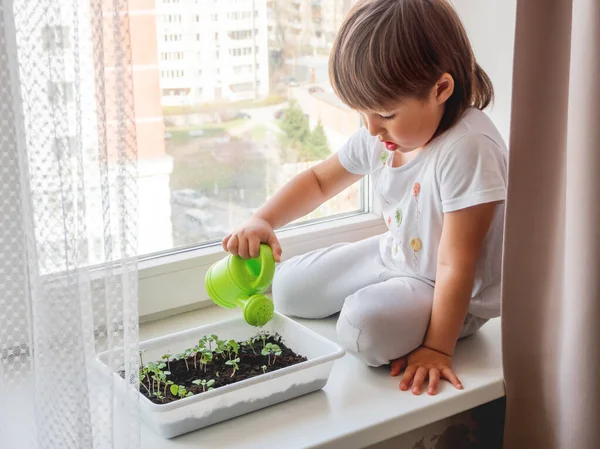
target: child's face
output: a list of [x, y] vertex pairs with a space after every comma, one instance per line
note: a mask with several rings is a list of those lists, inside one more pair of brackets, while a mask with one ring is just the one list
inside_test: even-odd
[[449, 79], [444, 75], [432, 90], [429, 96], [424, 99], [406, 98], [392, 104], [387, 110], [373, 111], [360, 111], [363, 122], [372, 136], [378, 136], [381, 141], [385, 143], [386, 149], [393, 151], [409, 152], [420, 148], [427, 144], [433, 137], [443, 116], [445, 102], [451, 94], [453, 89], [452, 78], [448, 75]]

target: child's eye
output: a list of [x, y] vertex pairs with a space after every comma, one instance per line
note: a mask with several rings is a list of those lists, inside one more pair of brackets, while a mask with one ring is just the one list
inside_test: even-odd
[[382, 120], [386, 120], [385, 121], [394, 119], [396, 117], [395, 113], [394, 115], [388, 116], [380, 116]]

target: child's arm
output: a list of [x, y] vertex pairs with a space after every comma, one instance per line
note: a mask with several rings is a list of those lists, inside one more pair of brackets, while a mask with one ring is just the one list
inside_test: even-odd
[[497, 202], [480, 205], [445, 214], [441, 240], [438, 250], [438, 258], [432, 315], [424, 343], [426, 347], [452, 356], [457, 341], [465, 319], [472, 294], [476, 265], [479, 258], [496, 209]]
[[[412, 392], [418, 395], [425, 380], [429, 376], [428, 394], [435, 394], [440, 377], [446, 378], [457, 388], [462, 389], [462, 385], [452, 369], [451, 358], [466, 316], [472, 292], [476, 265], [493, 218], [497, 203], [491, 202], [445, 214], [441, 241], [438, 250], [438, 259], [433, 308], [429, 326], [423, 345], [408, 357], [407, 366], [400, 385], [400, 389], [407, 390], [412, 380]], [[399, 374], [402, 362], [398, 362], [392, 369], [392, 375]]]
[[273, 250], [276, 261], [280, 262], [281, 248], [273, 231], [309, 213], [326, 201], [336, 195], [355, 182], [363, 176], [349, 173], [340, 163], [337, 154], [333, 154], [329, 158], [313, 167], [299, 174], [290, 181], [257, 211], [249, 221], [223, 240], [223, 248], [233, 254], [246, 258], [258, 256], [260, 243], [268, 243]]

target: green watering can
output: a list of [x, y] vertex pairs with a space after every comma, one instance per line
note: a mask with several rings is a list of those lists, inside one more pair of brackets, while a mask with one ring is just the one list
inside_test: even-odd
[[267, 290], [273, 279], [275, 271], [275, 262], [271, 248], [265, 244], [261, 244], [259, 257], [245, 260], [238, 256], [230, 255], [212, 265], [207, 272], [205, 279], [205, 287], [208, 294], [214, 303], [225, 308], [232, 308], [241, 307], [245, 321], [250, 325], [259, 327], [263, 326], [272, 319], [274, 311], [273, 301], [262, 293]]

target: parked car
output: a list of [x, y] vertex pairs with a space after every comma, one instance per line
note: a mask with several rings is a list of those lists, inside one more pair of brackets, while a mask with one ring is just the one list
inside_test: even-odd
[[201, 193], [193, 189], [179, 189], [171, 192], [171, 196], [174, 202], [179, 204], [183, 206], [191, 207], [200, 208], [207, 206], [209, 202], [209, 199], [201, 194]]
[[286, 109], [279, 109], [275, 111], [273, 115], [275, 119], [280, 119], [284, 117]]
[[326, 91], [321, 87], [319, 86], [313, 86], [308, 89], [309, 93], [313, 94], [314, 93], [318, 93]]
[[235, 118], [238, 119], [250, 119], [251, 117], [251, 115], [245, 112], [239, 111], [236, 116]]

